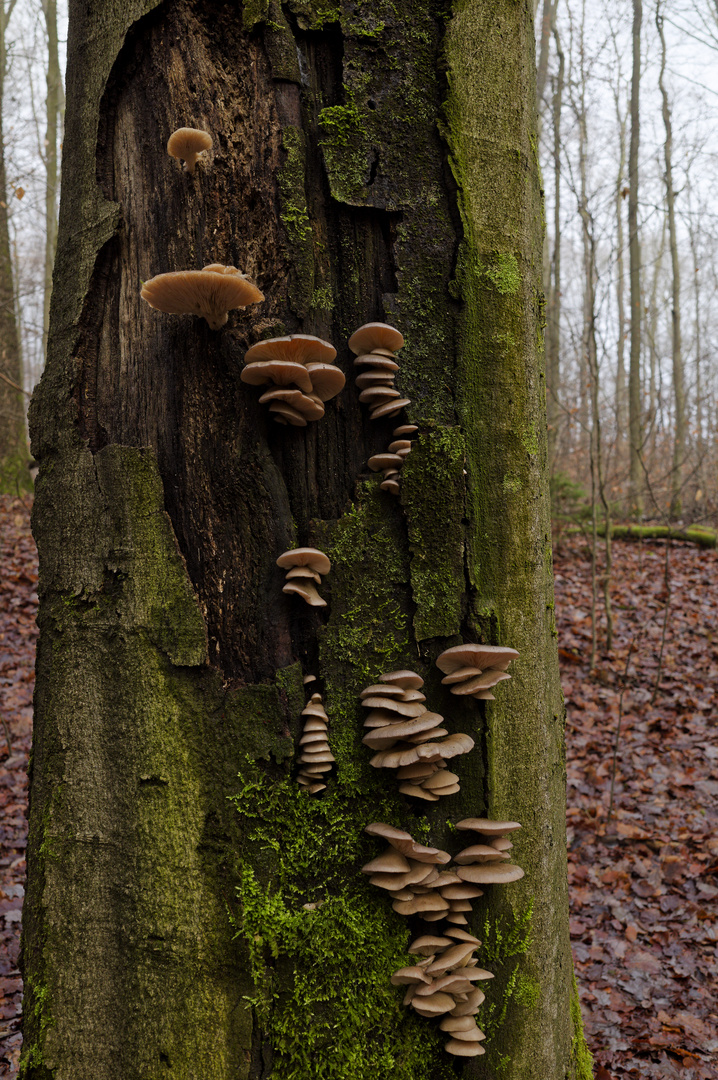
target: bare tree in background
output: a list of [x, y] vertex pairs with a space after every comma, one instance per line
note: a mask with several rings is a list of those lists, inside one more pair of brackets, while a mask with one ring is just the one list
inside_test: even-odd
[[57, 0], [41, 0], [47, 35], [48, 51], [46, 75], [47, 81], [45, 155], [46, 180], [45, 211], [45, 249], [43, 307], [43, 330], [42, 353], [44, 358], [46, 352], [53, 267], [57, 242], [59, 177], [58, 138], [61, 134], [61, 122], [64, 109], [64, 94], [62, 74], [59, 60], [57, 14]]
[[632, 513], [641, 516], [643, 508], [643, 501], [641, 493], [643, 478], [641, 455], [643, 436], [640, 365], [641, 361], [641, 319], [642, 309], [641, 286], [641, 253], [638, 226], [638, 203], [640, 127], [639, 104], [641, 47], [642, 0], [633, 0], [632, 51], [632, 69], [630, 110], [629, 183], [628, 206], [630, 298], [631, 313], [630, 332], [629, 405], [630, 460], [630, 507]]

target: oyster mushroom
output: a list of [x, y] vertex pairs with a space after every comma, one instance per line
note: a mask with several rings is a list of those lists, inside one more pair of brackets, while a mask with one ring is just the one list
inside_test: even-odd
[[229, 309], [243, 309], [248, 305], [264, 300], [263, 294], [248, 278], [234, 267], [212, 264], [202, 270], [175, 271], [157, 275], [145, 282], [141, 289], [141, 297], [153, 308], [168, 314], [193, 314], [204, 317], [211, 329], [218, 330], [227, 323]]

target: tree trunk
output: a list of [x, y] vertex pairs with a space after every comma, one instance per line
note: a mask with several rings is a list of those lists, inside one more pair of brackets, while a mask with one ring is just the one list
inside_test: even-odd
[[16, 0], [0, 0], [0, 492], [16, 494], [19, 488], [26, 488], [31, 484], [27, 467], [28, 453], [25, 425], [25, 401], [20, 340], [17, 327], [8, 217], [8, 196], [5, 163], [5, 147], [2, 119], [2, 106], [7, 65], [6, 44], [6, 29]]
[[626, 384], [625, 353], [626, 324], [625, 305], [625, 248], [623, 212], [624, 196], [626, 115], [621, 111], [619, 92], [617, 88], [615, 97], [619, 136], [619, 165], [616, 184], [616, 224], [617, 228], [616, 279], [617, 315], [618, 322], [617, 343], [616, 391], [615, 415], [616, 421], [617, 455], [621, 465], [625, 467], [625, 446], [628, 433], [628, 419]]
[[[527, 876], [515, 885], [489, 890], [477, 915], [487, 963], [496, 973], [482, 1018], [491, 1037], [486, 1057], [466, 1075], [491, 1077], [506, 1056], [505, 1078], [591, 1077], [572, 975], [567, 920], [562, 707], [554, 636], [543, 379], [538, 366], [541, 246], [531, 5], [469, 0], [446, 22], [426, 0], [334, 8], [211, 0], [130, 1], [113, 8], [71, 0], [64, 174], [47, 365], [32, 407], [33, 446], [41, 462], [34, 519], [41, 563], [41, 602], [23, 968], [27, 986], [24, 1080], [176, 1077], [180, 1080], [385, 1078], [440, 1080], [456, 1075], [435, 1025], [410, 1015], [388, 978], [405, 960], [407, 924], [357, 871], [376, 848], [362, 828], [382, 819], [459, 850], [446, 821], [483, 813], [522, 821], [515, 853]], [[478, 743], [461, 768], [462, 791], [424, 815], [368, 764], [357, 694], [382, 671], [403, 666], [422, 672], [430, 705]], [[322, 420], [302, 430], [277, 427], [239, 376], [246, 347], [262, 336], [312, 332], [335, 342], [349, 382]], [[358, 400], [346, 338], [360, 323], [385, 318], [406, 335], [397, 382], [421, 431], [402, 474], [401, 501], [380, 490], [365, 461], [389, 442], [394, 421], [371, 424]], [[257, 282], [267, 298], [214, 333], [203, 320], [158, 314], [139, 300], [139, 282], [156, 273], [218, 261], [235, 264]], [[481, 639], [519, 648], [514, 677], [487, 707], [461, 705], [442, 687], [434, 659], [450, 643]], [[338, 773], [320, 799], [300, 792], [290, 774], [306, 673], [319, 676]], [[276, 557], [293, 543], [319, 545], [333, 561], [323, 586], [327, 615], [284, 595]], [[190, 177], [164, 151], [169, 132], [182, 124], [208, 129], [215, 146]]]
[[643, 446], [643, 419], [642, 415], [640, 366], [641, 358], [641, 321], [642, 309], [641, 286], [641, 252], [638, 228], [639, 132], [640, 44], [642, 13], [642, 0], [633, 0], [632, 49], [632, 68], [630, 116], [628, 221], [629, 235], [629, 267], [631, 316], [630, 329], [629, 396], [630, 478], [630, 493], [629, 500], [631, 512], [639, 517], [643, 511], [643, 472], [641, 462]]
[[43, 358], [46, 354], [53, 267], [57, 243], [57, 199], [59, 187], [58, 154], [58, 137], [64, 102], [63, 80], [59, 62], [56, 0], [41, 0], [46, 26], [48, 42], [46, 116], [45, 163], [46, 175], [45, 210], [45, 253], [43, 303]]
[[685, 394], [680, 313], [680, 266], [678, 252], [675, 215], [675, 194], [673, 186], [672, 161], [672, 125], [669, 101], [664, 81], [666, 58], [666, 45], [660, 4], [656, 6], [656, 23], [661, 43], [661, 63], [659, 75], [659, 86], [662, 98], [662, 113], [665, 130], [664, 153], [669, 245], [671, 256], [672, 288], [672, 350], [674, 417], [674, 435], [670, 514], [674, 520], [680, 518], [682, 510], [683, 465], [686, 454], [686, 435]]
[[552, 106], [553, 134], [554, 198], [553, 255], [551, 262], [550, 288], [547, 300], [546, 353], [548, 452], [549, 471], [552, 475], [555, 466], [561, 411], [559, 394], [560, 384], [560, 352], [561, 344], [560, 327], [561, 305], [561, 221], [560, 217], [561, 153], [561, 117], [565, 67], [565, 58], [558, 30], [554, 24], [554, 34], [558, 63]]

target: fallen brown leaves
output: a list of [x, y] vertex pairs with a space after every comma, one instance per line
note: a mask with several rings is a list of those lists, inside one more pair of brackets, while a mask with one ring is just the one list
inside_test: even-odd
[[20, 1026], [22, 985], [17, 969], [22, 901], [24, 893], [25, 869], [27, 783], [26, 776], [31, 737], [32, 701], [36, 631], [35, 618], [37, 603], [37, 555], [30, 532], [29, 502], [0, 495], [0, 715], [2, 722], [0, 733], [0, 912], [0, 1077], [16, 1076], [21, 1044]]
[[[587, 1036], [601, 1080], [625, 1076], [691, 1080], [718, 1077], [718, 731], [715, 724], [718, 678], [718, 553], [682, 544], [671, 545], [669, 591], [664, 584], [665, 543], [614, 542], [614, 571], [611, 591], [615, 618], [614, 649], [601, 655], [590, 672], [590, 556], [582, 540], [573, 537], [556, 557], [556, 603], [563, 685], [567, 706], [569, 877], [571, 894], [571, 935]], [[624, 682], [622, 729], [618, 750], [613, 822], [605, 833], [621, 686]], [[662, 667], [659, 663], [666, 600], [669, 604]]]

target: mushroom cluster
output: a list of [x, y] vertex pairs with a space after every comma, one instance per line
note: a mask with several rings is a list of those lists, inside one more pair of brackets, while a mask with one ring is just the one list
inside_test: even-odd
[[254, 386], [268, 386], [259, 399], [261, 404], [267, 403], [275, 421], [281, 424], [301, 427], [324, 416], [324, 403], [338, 394], [345, 385], [345, 375], [333, 362], [337, 352], [330, 343], [311, 335], [291, 335], [261, 341], [250, 347], [244, 358], [245, 366], [240, 375], [241, 381]]
[[490, 884], [503, 884], [519, 880], [524, 876], [524, 872], [520, 867], [509, 862], [509, 852], [513, 846], [507, 837], [521, 827], [519, 823], [508, 821], [499, 821], [483, 818], [467, 818], [457, 823], [456, 829], [477, 832], [485, 841], [467, 847], [454, 857], [454, 861], [457, 865], [456, 872], [461, 882], [472, 886]]
[[211, 329], [218, 330], [227, 323], [229, 309], [244, 309], [247, 305], [265, 300], [263, 294], [248, 278], [235, 267], [214, 263], [199, 270], [175, 271], [157, 275], [143, 283], [140, 296], [154, 309], [170, 314], [194, 314], [205, 318]]
[[318, 594], [315, 585], [321, 584], [321, 575], [328, 573], [331, 568], [331, 563], [327, 556], [318, 549], [305, 547], [286, 550], [276, 561], [276, 565], [286, 571], [286, 582], [282, 591], [288, 594], [298, 594], [312, 607], [326, 607], [326, 601]]
[[512, 660], [518, 657], [518, 652], [511, 648], [498, 646], [465, 644], [447, 649], [437, 657], [436, 664], [445, 675], [441, 684], [448, 685], [452, 694], [473, 697], [480, 700], [494, 700], [494, 696], [489, 690], [501, 681], [512, 678], [506, 670]]
[[402, 333], [387, 324], [377, 322], [364, 324], [349, 338], [349, 347], [356, 356], [354, 365], [359, 371], [355, 382], [360, 390], [359, 400], [370, 407], [370, 419], [390, 418], [398, 414], [411, 400], [403, 398], [393, 384], [398, 365], [395, 354], [404, 344]]
[[299, 744], [301, 751], [298, 761], [300, 767], [297, 776], [297, 782], [312, 795], [324, 790], [327, 786], [323, 781], [324, 774], [330, 772], [335, 759], [329, 747], [327, 731], [328, 725], [328, 718], [322, 704], [322, 699], [320, 693], [314, 693], [301, 715], [306, 718]]
[[[492, 973], [480, 968], [473, 954], [480, 944], [479, 940], [457, 925], [451, 925], [437, 934], [424, 934], [412, 942], [408, 952], [417, 958], [415, 966], [398, 969], [391, 977], [392, 985], [407, 987], [404, 1002], [424, 1017], [442, 1016], [440, 1027], [449, 1037], [444, 1049], [455, 1056], [477, 1056], [483, 1053], [480, 1043], [485, 1037], [473, 1019], [485, 997], [475, 983], [493, 977]], [[365, 829], [368, 834], [385, 839], [390, 846], [361, 870], [370, 876], [369, 881], [392, 894], [394, 911], [406, 916], [416, 915], [426, 922], [436, 922], [442, 919], [455, 924], [454, 904], [467, 902], [455, 897], [482, 895], [481, 890], [463, 883], [457, 874], [445, 868], [451, 857], [446, 852], [416, 843], [408, 833], [382, 823], [373, 823]], [[461, 921], [466, 921], [460, 910]]]
[[167, 153], [176, 159], [185, 162], [184, 169], [189, 174], [193, 174], [199, 154], [210, 149], [214, 143], [211, 136], [203, 130], [183, 127], [173, 132], [167, 143]]
[[393, 433], [394, 441], [390, 443], [386, 452], [374, 455], [368, 460], [369, 469], [376, 472], [382, 471], [383, 479], [380, 488], [398, 496], [400, 490], [399, 479], [399, 474], [405, 459], [411, 451], [412, 445], [410, 438], [406, 438], [418, 430], [417, 425], [407, 424], [395, 428]]
[[451, 735], [442, 727], [443, 717], [426, 709], [424, 696], [420, 691], [424, 681], [417, 673], [410, 671], [393, 671], [381, 675], [379, 683], [368, 686], [361, 693], [361, 704], [369, 710], [363, 725], [369, 729], [362, 742], [376, 752], [369, 763], [376, 768], [396, 768], [401, 793], [432, 802], [459, 791], [459, 777], [447, 768], [447, 760], [470, 751], [474, 745], [473, 739], [462, 733]]

